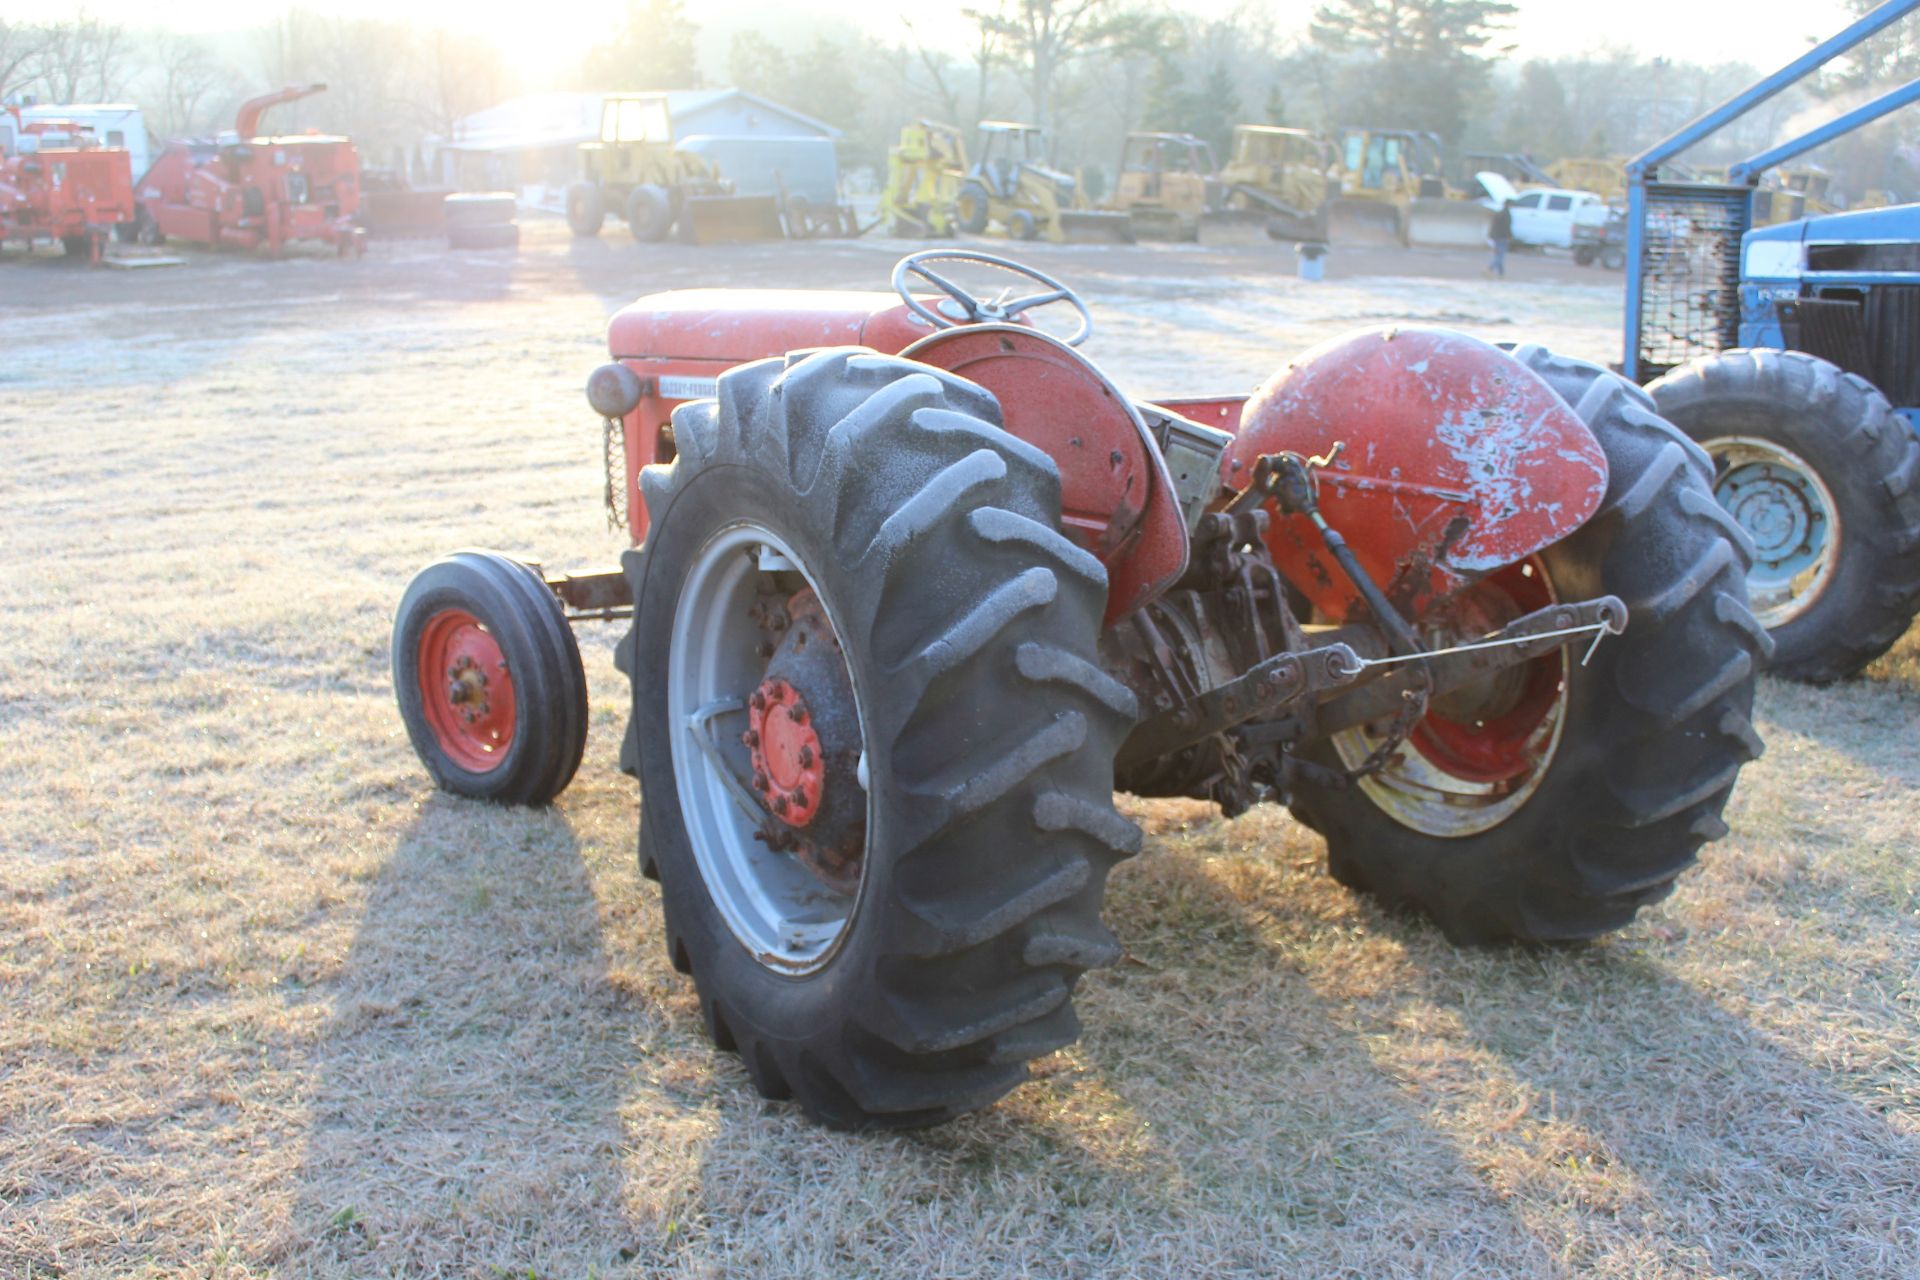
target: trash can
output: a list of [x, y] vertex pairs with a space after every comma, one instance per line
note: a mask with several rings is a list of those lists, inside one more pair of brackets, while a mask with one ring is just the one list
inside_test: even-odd
[[1324, 281], [1326, 261], [1330, 251], [1328, 246], [1325, 242], [1303, 241], [1296, 245], [1296, 254], [1298, 258], [1297, 274], [1302, 280], [1317, 281]]

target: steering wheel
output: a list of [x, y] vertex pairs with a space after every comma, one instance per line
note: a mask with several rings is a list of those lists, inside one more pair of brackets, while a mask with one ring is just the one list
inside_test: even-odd
[[[1091, 335], [1094, 321], [1085, 302], [1073, 289], [1031, 267], [1006, 258], [980, 252], [934, 249], [921, 251], [900, 259], [892, 271], [891, 284], [911, 312], [938, 329], [954, 328], [963, 323], [1010, 322], [1029, 310], [1059, 302], [1069, 303], [1077, 313], [1078, 325], [1064, 342], [1077, 347]], [[1012, 285], [993, 298], [979, 297], [932, 269], [928, 264], [937, 262], [965, 262], [989, 266], [1043, 285], [1045, 290], [1016, 296]], [[932, 308], [914, 296], [910, 282], [917, 277], [947, 295], [952, 301]], [[946, 312], [950, 304], [963, 310], [964, 320]]]

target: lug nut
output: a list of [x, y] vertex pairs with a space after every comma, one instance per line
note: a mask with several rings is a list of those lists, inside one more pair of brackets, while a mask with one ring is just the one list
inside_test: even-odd
[[801, 704], [789, 704], [788, 711], [790, 720], [797, 724], [805, 724], [807, 717], [806, 709]]
[[749, 701], [751, 708], [756, 711], [763, 711], [766, 704], [765, 695], [757, 688], [752, 694]]
[[815, 758], [811, 745], [803, 744], [799, 752], [799, 761], [802, 767], [809, 767], [813, 765]]
[[756, 771], [753, 775], [752, 780], [752, 786], [755, 791], [764, 792], [767, 788], [768, 782], [767, 775], [763, 772]]
[[751, 749], [759, 747], [760, 735], [754, 730], [750, 728], [741, 735], [742, 744]]
[[789, 801], [786, 795], [782, 794], [775, 796], [772, 802], [773, 809], [776, 814], [785, 815], [789, 806]]

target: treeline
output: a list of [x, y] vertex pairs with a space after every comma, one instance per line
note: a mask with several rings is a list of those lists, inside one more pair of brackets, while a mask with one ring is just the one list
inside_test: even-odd
[[[522, 83], [498, 48], [464, 31], [293, 10], [256, 29], [213, 38], [128, 30], [84, 16], [47, 26], [0, 23], [0, 94], [31, 93], [47, 100], [137, 100], [160, 136], [218, 130], [241, 99], [279, 84], [326, 80], [332, 91], [276, 117], [289, 127], [322, 126], [350, 133], [377, 162], [516, 92], [546, 88], [667, 89], [731, 83], [841, 128], [846, 165], [879, 168], [902, 123], [926, 115], [970, 128], [981, 118], [1021, 118], [1049, 126], [1062, 164], [1110, 168], [1129, 129], [1192, 131], [1224, 150], [1235, 123], [1273, 123], [1327, 131], [1354, 124], [1431, 130], [1461, 149], [1526, 152], [1543, 163], [1567, 156], [1610, 157], [1634, 152], [1751, 81], [1762, 67], [1641, 56], [1613, 46], [1570, 57], [1530, 58], [1511, 35], [1519, 4], [1490, 0], [1326, 0], [1304, 28], [1281, 28], [1258, 6], [1213, 18], [1154, 0], [983, 0], [936, 36], [907, 20], [892, 30], [861, 29], [842, 16], [765, 6], [749, 25], [706, 22], [679, 0], [631, 0], [623, 22], [547, 83]], [[1804, 87], [1782, 95], [1690, 158], [1711, 165], [1752, 154], [1794, 130], [1920, 73], [1920, 40], [1900, 33], [1883, 37]], [[1816, 155], [1849, 191], [1914, 188], [1912, 126], [1895, 120]]]

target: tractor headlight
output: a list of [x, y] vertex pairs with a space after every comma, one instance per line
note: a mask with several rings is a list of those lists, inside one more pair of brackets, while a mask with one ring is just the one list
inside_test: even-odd
[[587, 379], [586, 394], [589, 404], [600, 417], [610, 419], [622, 419], [636, 407], [644, 392], [643, 382], [631, 369], [617, 361], [597, 367]]

